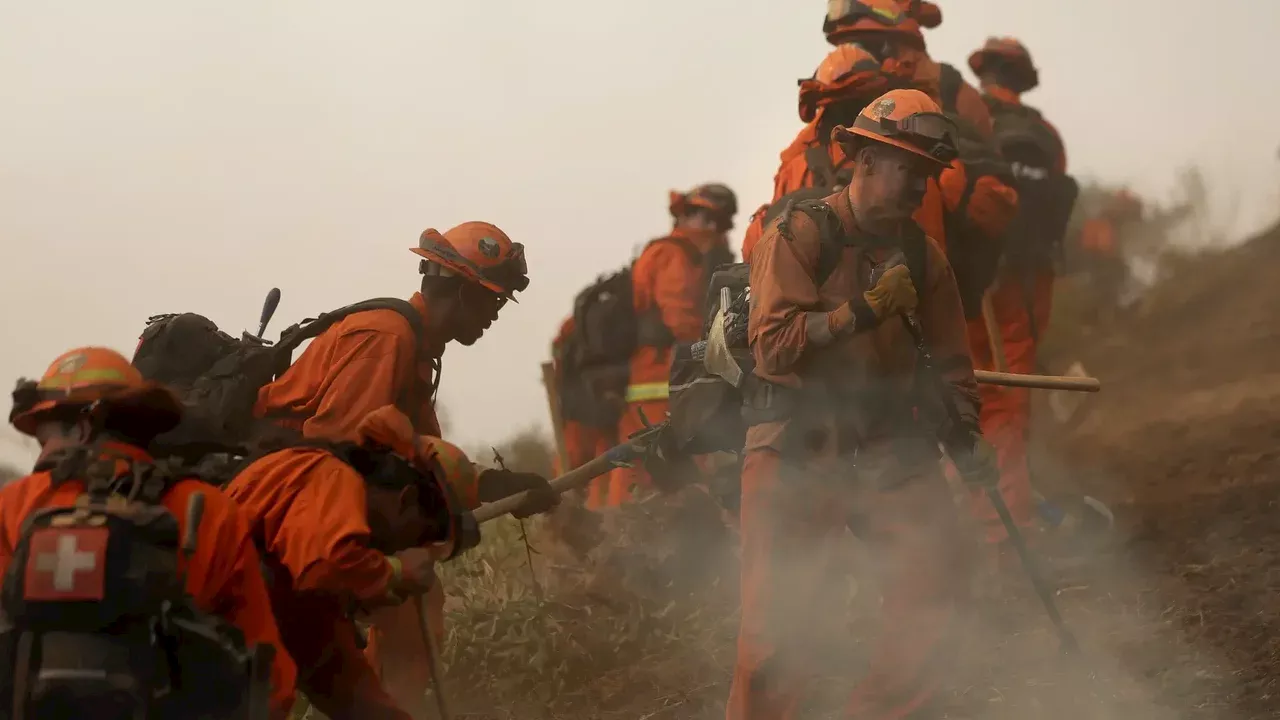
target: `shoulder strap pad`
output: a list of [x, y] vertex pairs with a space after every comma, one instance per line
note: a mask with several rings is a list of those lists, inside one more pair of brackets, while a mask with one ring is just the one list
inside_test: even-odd
[[824, 284], [837, 265], [846, 243], [846, 236], [842, 222], [832, 207], [822, 200], [787, 200], [778, 220], [778, 231], [782, 236], [791, 238], [789, 224], [793, 212], [803, 212], [818, 226], [820, 243], [819, 256], [814, 276], [815, 283], [819, 288]]

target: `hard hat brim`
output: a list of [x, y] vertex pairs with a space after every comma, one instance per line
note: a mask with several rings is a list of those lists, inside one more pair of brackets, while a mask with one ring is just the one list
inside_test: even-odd
[[495, 283], [480, 276], [469, 269], [445, 259], [419, 247], [411, 247], [410, 251], [422, 258], [447, 268], [468, 281], [479, 285], [497, 294], [515, 301], [514, 295]]
[[902, 149], [929, 160], [944, 168], [949, 167], [950, 163], [943, 162], [924, 151], [905, 142], [885, 137], [857, 127], [838, 126], [832, 130], [832, 139], [843, 145], [850, 145], [866, 140], [877, 142]]
[[175, 393], [161, 384], [149, 381], [135, 388], [123, 388], [71, 394], [64, 398], [42, 400], [10, 418], [11, 424], [21, 433], [34, 437], [42, 416], [61, 406], [87, 405], [99, 401], [108, 408], [111, 414], [121, 417], [124, 428], [132, 426], [144, 430], [143, 435], [158, 435], [176, 427], [182, 419], [183, 405]]

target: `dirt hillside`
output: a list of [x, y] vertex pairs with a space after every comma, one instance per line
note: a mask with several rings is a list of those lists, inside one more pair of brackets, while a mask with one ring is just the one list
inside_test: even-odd
[[[1080, 563], [1053, 567], [1063, 613], [1081, 638], [1082, 652], [1064, 658], [1038, 601], [1018, 578], [976, 612], [967, 653], [945, 696], [945, 718], [1089, 719], [1280, 718], [1280, 513], [1275, 499], [1280, 489], [1280, 286], [1280, 227], [1234, 249], [1180, 259], [1170, 277], [1112, 328], [1077, 340], [1076, 354], [1105, 385], [1083, 423], [1071, 431], [1057, 431], [1036, 456], [1036, 483], [1056, 494], [1090, 493], [1113, 504], [1119, 524], [1111, 542]], [[728, 569], [696, 603], [646, 591], [629, 598], [607, 597], [571, 582], [549, 588], [541, 611], [527, 587], [523, 545], [489, 545], [471, 565], [458, 567], [454, 588], [460, 587], [451, 634], [452, 683], [474, 717], [637, 718], [722, 718], [733, 654], [734, 608], [732, 573]], [[836, 717], [864, 645], [867, 608], [853, 601], [848, 634], [835, 632], [825, 675], [815, 685], [809, 718]], [[620, 525], [652, 523], [639, 544], [652, 543], [669, 517], [635, 508]], [[575, 573], [559, 558], [539, 557], [543, 579]]]

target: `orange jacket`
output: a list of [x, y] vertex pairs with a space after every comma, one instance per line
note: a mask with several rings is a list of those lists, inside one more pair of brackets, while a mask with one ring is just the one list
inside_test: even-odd
[[274, 452], [250, 464], [227, 486], [227, 494], [244, 509], [253, 538], [260, 544], [271, 579], [271, 600], [285, 644], [299, 664], [299, 688], [329, 718], [411, 718], [384, 690], [358, 643], [351, 610], [386, 597], [393, 577], [391, 567], [382, 553], [369, 547], [365, 479], [339, 458], [320, 448], [298, 447]]
[[[899, 322], [884, 322], [875, 328], [844, 338], [822, 338], [811, 333], [830, 332], [827, 314], [866, 291], [871, 267], [886, 260], [894, 248], [862, 244], [846, 198], [847, 190], [826, 198], [854, 243], [843, 252], [840, 262], [822, 286], [815, 286], [813, 277], [819, 254], [819, 228], [807, 214], [796, 212], [789, 220], [790, 235], [784, 238], [771, 226], [758, 246], [751, 270], [750, 339], [756, 361], [755, 374], [761, 379], [786, 386], [802, 387], [816, 380], [826, 391], [840, 393], [837, 397], [855, 397], [869, 389], [898, 389], [902, 401], [908, 404], [918, 356], [912, 340]], [[917, 288], [920, 295], [919, 321], [938, 367], [955, 390], [962, 414], [976, 424], [976, 388], [968, 355], [966, 327], [956, 283], [950, 266], [938, 245], [928, 240], [924, 286]], [[862, 441], [885, 440], [901, 430], [890, 415], [871, 409], [857, 427]], [[782, 427], [776, 421], [752, 426], [747, 435], [747, 449], [763, 447], [780, 448]], [[856, 412], [864, 409], [856, 406], [844, 409]]]
[[[280, 378], [261, 389], [254, 412], [260, 417], [278, 418], [284, 424], [299, 428], [308, 438], [352, 439], [356, 428], [367, 414], [385, 405], [413, 406], [410, 416], [419, 433], [440, 436], [439, 424], [430, 396], [433, 375], [431, 347], [415, 348], [417, 339], [408, 321], [394, 310], [373, 310], [350, 315], [314, 339], [298, 359]], [[426, 302], [419, 292], [409, 300], [426, 319]]]
[[[654, 312], [674, 337], [676, 343], [695, 342], [701, 337], [705, 317], [706, 269], [678, 242], [668, 241], [673, 238], [691, 246], [703, 257], [716, 246], [726, 244], [722, 233], [694, 233], [675, 227], [669, 236], [650, 243], [641, 253], [632, 267], [633, 307], [638, 318]], [[641, 346], [631, 356], [629, 381], [632, 386], [651, 383], [666, 383], [669, 378], [673, 348]]]
[[[176, 518], [180, 537], [185, 537], [188, 499], [197, 491], [205, 495], [204, 509], [198, 528], [196, 549], [188, 565], [185, 557], [179, 554], [178, 569], [185, 577], [186, 589], [197, 607], [225, 619], [240, 629], [248, 643], [270, 645], [276, 648], [272, 671], [272, 718], [286, 718], [293, 704], [297, 667], [283, 644], [261, 572], [259, 556], [253, 543], [245, 517], [220, 489], [194, 479], [183, 479], [174, 484], [160, 501]], [[53, 486], [50, 472], [44, 470], [13, 481], [0, 489], [0, 578], [7, 571], [21, 534], [23, 521], [37, 510], [54, 507], [70, 507], [87, 488], [81, 480], [72, 480]], [[126, 445], [111, 442], [107, 446], [114, 457], [124, 456], [145, 462], [151, 459], [143, 450]]]
[[[814, 186], [816, 179], [814, 172], [810, 169], [806, 154], [811, 148], [824, 144], [818, 136], [818, 123], [822, 120], [820, 115], [816, 120], [805, 125], [794, 140], [780, 155], [781, 166], [775, 175], [774, 203], [786, 195], [796, 191]], [[930, 180], [927, 192], [921, 206], [914, 215], [916, 221], [928, 235], [945, 246], [945, 232], [942, 193], [936, 181]], [[755, 247], [765, 231], [763, 220], [766, 208], [762, 208], [753, 217], [744, 236], [742, 255], [744, 261], [749, 263]], [[827, 140], [826, 144], [834, 171], [838, 171], [844, 168], [849, 161], [840, 144]]]

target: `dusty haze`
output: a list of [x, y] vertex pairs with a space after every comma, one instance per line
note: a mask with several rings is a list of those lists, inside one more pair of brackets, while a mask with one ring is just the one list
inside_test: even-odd
[[[255, 323], [262, 296], [273, 285], [284, 291], [274, 331], [303, 316], [367, 297], [411, 294], [419, 280], [409, 248], [424, 227], [490, 219], [527, 245], [533, 284], [478, 346], [446, 353], [442, 394], [455, 438], [468, 444], [498, 439], [547, 415], [537, 368], [574, 292], [600, 272], [624, 263], [635, 246], [667, 229], [666, 191], [713, 179], [737, 190], [745, 214], [769, 197], [778, 154], [798, 129], [795, 79], [809, 74], [828, 49], [819, 29], [824, 3], [814, 0], [648, 0], [628, 3], [429, 0], [363, 3], [326, 1], [4, 1], [0, 6], [0, 198], [5, 352], [0, 353], [0, 383], [39, 373], [56, 354], [78, 344], [105, 344], [130, 353], [148, 314], [199, 311], [234, 333]], [[941, 0], [945, 24], [927, 35], [933, 55], [959, 65], [990, 34], [1013, 34], [1030, 46], [1045, 85], [1027, 97], [1062, 130], [1076, 175], [1129, 182], [1146, 196], [1168, 198], [1176, 167], [1200, 162], [1230, 208], [1238, 197], [1241, 235], [1272, 217], [1276, 204], [1280, 101], [1265, 50], [1280, 27], [1280, 3], [1237, 0], [1203, 4], [1160, 1]], [[0, 459], [23, 460], [28, 450], [5, 441]]]

